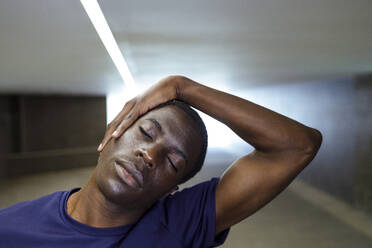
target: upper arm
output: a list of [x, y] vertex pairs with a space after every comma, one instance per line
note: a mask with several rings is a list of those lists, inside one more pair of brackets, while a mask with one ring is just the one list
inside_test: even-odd
[[316, 153], [316, 151], [308, 152], [289, 151], [285, 153], [269, 154], [257, 151], [243, 157], [233, 163], [223, 175], [216, 189], [216, 235], [227, 228], [243, 220], [255, 212], [269, 202], [286, 187], [305, 166], [312, 160]]

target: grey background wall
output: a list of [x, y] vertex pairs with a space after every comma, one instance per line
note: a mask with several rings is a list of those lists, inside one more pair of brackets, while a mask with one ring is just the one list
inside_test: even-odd
[[323, 144], [315, 160], [301, 173], [300, 178], [309, 183], [367, 212], [372, 213], [372, 133], [372, 77], [367, 75], [350, 78], [346, 78], [332, 81], [322, 81], [272, 86], [250, 90], [249, 95], [254, 101], [320, 130], [323, 135]]
[[14, 112], [13, 109], [16, 106], [15, 102], [15, 98], [11, 96], [2, 95], [0, 98], [0, 157], [0, 178], [7, 176], [6, 175], [6, 154], [8, 154], [16, 151], [16, 144], [15, 140], [17, 140], [17, 135], [14, 129], [16, 127], [15, 123], [17, 119], [17, 113]]
[[359, 77], [356, 80], [354, 101], [355, 105], [355, 113], [356, 123], [355, 127], [356, 131], [355, 133], [354, 156], [356, 166], [353, 175], [354, 180], [353, 183], [353, 190], [355, 203], [358, 207], [366, 210], [372, 213], [372, 75]]
[[97, 96], [63, 96], [29, 95], [14, 96], [4, 95], [0, 97], [0, 126], [1, 130], [0, 137], [0, 177], [9, 177], [36, 172], [87, 166], [95, 165], [97, 158], [96, 148], [103, 136], [106, 124], [106, 102], [105, 97]]

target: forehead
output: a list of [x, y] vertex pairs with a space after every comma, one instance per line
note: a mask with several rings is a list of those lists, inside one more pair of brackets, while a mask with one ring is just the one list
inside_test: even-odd
[[155, 109], [150, 111], [145, 115], [141, 118], [147, 119], [145, 118], [154, 118], [158, 120], [159, 121], [165, 122], [164, 124], [166, 125], [175, 126], [175, 125], [181, 128], [186, 129], [191, 129], [195, 128], [195, 124], [194, 123], [191, 119], [183, 110], [176, 106], [170, 105], [168, 105], [163, 107]]

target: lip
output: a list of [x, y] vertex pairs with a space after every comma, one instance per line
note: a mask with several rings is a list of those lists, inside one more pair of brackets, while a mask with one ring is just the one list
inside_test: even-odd
[[134, 164], [128, 161], [119, 160], [115, 160], [115, 168], [120, 177], [132, 187], [141, 188], [143, 187], [143, 176], [141, 172], [137, 170]]

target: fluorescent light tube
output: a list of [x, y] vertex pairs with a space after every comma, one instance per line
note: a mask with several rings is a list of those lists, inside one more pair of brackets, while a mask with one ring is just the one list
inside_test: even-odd
[[124, 58], [112, 33], [108, 25], [100, 7], [96, 0], [80, 0], [91, 21], [103, 43], [108, 52], [111, 57], [123, 80], [126, 86], [132, 89], [136, 88], [135, 82]]

